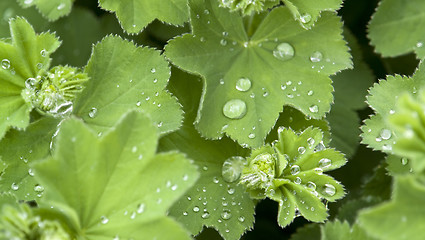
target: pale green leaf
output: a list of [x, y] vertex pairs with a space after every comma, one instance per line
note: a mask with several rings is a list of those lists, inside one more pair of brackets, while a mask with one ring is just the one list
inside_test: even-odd
[[124, 2], [120, 0], [99, 0], [100, 7], [109, 11], [115, 12], [122, 27], [127, 33], [138, 33], [147, 25], [154, 20], [157, 19], [161, 21], [176, 25], [181, 25], [188, 20], [189, 12], [187, 4], [187, 0], [163, 0], [159, 1], [155, 0], [130, 0]]
[[282, 0], [288, 7], [291, 11], [295, 19], [301, 23], [301, 25], [307, 29], [310, 29], [320, 17], [323, 11], [335, 11], [339, 9], [342, 5], [343, 0]]
[[321, 240], [343, 240], [341, 239], [348, 240], [373, 240], [376, 239], [370, 236], [361, 228], [360, 228], [358, 224], [354, 224], [354, 226], [350, 226], [347, 222], [341, 222], [337, 220], [332, 222], [327, 222], [327, 223], [321, 226]]
[[425, 229], [425, 212], [422, 204], [425, 202], [425, 188], [423, 184], [418, 182], [411, 176], [400, 176], [395, 178], [392, 200], [390, 201], [362, 211], [359, 215], [358, 222], [365, 231], [378, 239], [393, 240], [418, 240], [423, 239], [423, 229]]
[[369, 25], [369, 37], [376, 51], [386, 57], [392, 57], [402, 55], [414, 51], [420, 59], [421, 58], [425, 57], [425, 49], [424, 45], [425, 39], [425, 30], [421, 27], [425, 22], [425, 16], [422, 11], [425, 7], [425, 2], [420, 0], [411, 1], [395, 0], [381, 0], [379, 5]]
[[320, 230], [321, 232], [320, 225], [318, 224], [307, 224], [301, 227], [298, 227], [295, 233], [291, 235], [291, 236], [290, 240], [307, 240], [305, 239], [312, 240], [320, 240]]
[[[274, 125], [284, 105], [289, 105], [314, 118], [320, 118], [329, 111], [332, 100], [332, 87], [329, 75], [351, 66], [347, 47], [341, 35], [341, 19], [332, 13], [325, 13], [317, 23], [313, 31], [306, 31], [294, 20], [286, 6], [273, 9], [249, 36], [245, 30], [243, 20], [238, 13], [230, 13], [227, 9], [219, 8], [217, 0], [202, 0], [200, 1], [190, 1], [193, 34], [188, 34], [170, 41], [166, 48], [166, 54], [170, 61], [185, 70], [203, 76], [205, 81], [200, 108], [196, 123], [198, 130], [207, 138], [217, 139], [226, 134], [243, 145], [258, 147], [262, 145], [267, 134]], [[242, 78], [247, 78], [252, 85], [246, 85], [238, 90], [235, 85]], [[277, 46], [288, 49], [294, 51], [281, 52], [277, 51]], [[284, 60], [288, 55], [294, 55], [291, 59]]]
[[18, 206], [18, 202], [15, 196], [11, 193], [0, 193], [0, 209], [2, 209], [4, 205]]
[[113, 129], [100, 138], [87, 126], [80, 121], [75, 119], [66, 120], [61, 126], [53, 156], [32, 165], [35, 170], [36, 177], [45, 189], [45, 197], [41, 199], [41, 206], [53, 206], [59, 209], [70, 209], [76, 213], [77, 219], [72, 222], [77, 230], [76, 235], [82, 239], [111, 239], [115, 237], [124, 238], [152, 239], [156, 237], [160, 239], [189, 239], [188, 234], [173, 220], [165, 216], [168, 208], [197, 180], [198, 176], [196, 170], [182, 154], [174, 153], [164, 153], [155, 155], [158, 135], [157, 129], [147, 117], [141, 113], [131, 112], [124, 117]]
[[61, 17], [68, 15], [71, 11], [74, 0], [17, 0], [20, 5], [25, 8], [35, 6], [40, 13], [46, 18], [50, 21], [54, 21]]
[[[39, 72], [45, 71], [49, 68], [51, 59], [49, 55], [59, 47], [60, 43], [54, 34], [44, 33], [37, 35], [31, 25], [24, 18], [10, 19], [10, 30], [12, 38], [12, 43], [6, 40], [0, 41], [0, 85], [2, 86], [0, 90], [0, 112], [2, 117], [0, 119], [0, 140], [10, 127], [21, 128], [27, 127], [29, 123], [29, 113], [32, 108], [31, 104], [25, 102], [21, 95], [22, 90], [25, 88], [25, 81], [29, 78], [33, 78], [37, 76]], [[45, 53], [42, 54], [43, 49]]]
[[84, 90], [76, 100], [74, 107], [74, 114], [80, 117], [100, 134], [114, 125], [122, 115], [132, 109], [137, 109], [150, 115], [151, 119], [156, 123], [159, 128], [161, 133], [169, 132], [177, 129], [181, 125], [182, 117], [182, 113], [179, 103], [164, 89], [170, 76], [170, 68], [166, 60], [162, 57], [158, 51], [145, 47], [137, 47], [131, 42], [122, 39], [119, 37], [109, 36], [105, 38], [93, 48], [93, 52], [85, 71], [90, 78]]
[[410, 172], [414, 169], [411, 168], [411, 164], [408, 158], [404, 157], [400, 157], [393, 155], [389, 155], [386, 160], [387, 164], [388, 164], [387, 169], [390, 175], [391, 174], [393, 176], [400, 174], [405, 174]]
[[41, 193], [34, 190], [37, 184], [38, 184], [34, 177], [34, 171], [29, 164], [37, 161], [46, 157], [50, 153], [49, 145], [51, 141], [57, 125], [59, 121], [52, 118], [43, 118], [29, 125], [25, 131], [11, 130], [6, 135], [0, 142], [0, 156], [7, 166], [4, 173], [0, 179], [0, 192], [13, 192], [19, 200], [28, 200], [40, 199], [36, 196]]
[[253, 227], [254, 217], [254, 203], [246, 192], [243, 186], [237, 184], [237, 181], [230, 182], [226, 182], [222, 175], [222, 167], [225, 160], [233, 156], [244, 156], [248, 153], [228, 138], [218, 141], [209, 141], [202, 138], [196, 130], [192, 123], [196, 115], [199, 99], [201, 92], [201, 83], [198, 78], [173, 68], [173, 73], [171, 78], [170, 87], [173, 92], [179, 99], [186, 113], [185, 121], [181, 129], [162, 138], [160, 142], [160, 148], [164, 150], [171, 150], [178, 149], [186, 153], [200, 169], [201, 177], [196, 183], [171, 209], [170, 214], [180, 222], [195, 235], [199, 233], [204, 226], [216, 229], [224, 239], [239, 239], [242, 234]]

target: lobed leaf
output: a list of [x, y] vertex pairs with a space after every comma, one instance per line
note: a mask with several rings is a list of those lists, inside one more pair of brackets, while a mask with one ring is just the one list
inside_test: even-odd
[[353, 224], [355, 225], [351, 226], [346, 222], [341, 222], [337, 220], [333, 222], [328, 222], [325, 224], [321, 226], [321, 240], [337, 240], [341, 239], [354, 240], [360, 240], [358, 239], [367, 240], [373, 240], [376, 239], [370, 236], [361, 228], [360, 228], [358, 224]]
[[[187, 71], [203, 76], [205, 81], [201, 103], [196, 123], [197, 128], [205, 138], [217, 139], [226, 134], [244, 146], [258, 147], [262, 145], [266, 136], [276, 121], [283, 105], [289, 105], [314, 118], [320, 118], [329, 111], [332, 100], [332, 85], [328, 76], [351, 66], [347, 48], [341, 36], [341, 23], [339, 17], [327, 12], [317, 23], [313, 31], [307, 31], [294, 21], [286, 7], [279, 7], [272, 10], [259, 25], [257, 29], [252, 30], [250, 36], [244, 27], [243, 18], [236, 13], [229, 13], [226, 9], [220, 8], [215, 0], [190, 1], [193, 33], [171, 40], [164, 50], [172, 63]], [[328, 41], [327, 45], [321, 44]]]
[[40, 13], [46, 18], [50, 21], [54, 21], [60, 18], [61, 17], [68, 15], [71, 11], [72, 7], [72, 5], [75, 0], [17, 0], [20, 5], [25, 8], [35, 6]]

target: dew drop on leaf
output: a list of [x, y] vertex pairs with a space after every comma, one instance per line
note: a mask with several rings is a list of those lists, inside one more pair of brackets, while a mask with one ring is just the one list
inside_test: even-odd
[[11, 188], [12, 190], [17, 191], [19, 189], [19, 185], [15, 183], [12, 183]]
[[183, 215], [186, 216], [188, 215], [188, 212], [185, 211], [184, 213], [183, 211]]
[[41, 50], [40, 54], [42, 57], [46, 57], [47, 56], [47, 52], [46, 49], [42, 49], [44, 50]]
[[293, 165], [291, 168], [291, 174], [293, 175], [297, 175], [300, 171], [300, 167], [297, 165]]
[[220, 45], [225, 46], [227, 45], [227, 41], [225, 39], [221, 39], [220, 41]]
[[30, 168], [28, 171], [28, 173], [30, 176], [34, 176], [34, 171]]
[[10, 61], [8, 59], [4, 59], [1, 61], [1, 65], [4, 70], [5, 68], [5, 70], [10, 68]]
[[97, 108], [91, 108], [91, 109], [88, 114], [90, 118], [95, 118], [97, 114]]
[[110, 221], [109, 220], [107, 217], [103, 216], [101, 216], [101, 222], [102, 224], [106, 224]]
[[238, 216], [238, 221], [242, 223], [243, 222], [245, 221], [245, 217], [241, 216], [239, 218]]
[[232, 216], [231, 212], [229, 211], [231, 210], [223, 210], [222, 214], [221, 212], [221, 217], [223, 220], [227, 220], [231, 218]]
[[317, 111], [319, 110], [317, 105], [313, 105], [309, 107], [310, 112], [315, 113], [319, 112]]
[[227, 159], [223, 162], [222, 169], [222, 176], [225, 181], [230, 183], [235, 181], [238, 180], [242, 172], [243, 168], [246, 163], [246, 162], [245, 158], [238, 156], [234, 156]]
[[62, 3], [58, 5], [57, 10], [61, 10], [65, 8], [65, 4], [63, 3]]
[[408, 159], [404, 157], [401, 159], [402, 166], [403, 165], [407, 165], [408, 163]]
[[304, 14], [300, 16], [300, 21], [305, 24], [310, 22], [312, 19], [311, 15], [307, 13]]
[[145, 204], [143, 203], [142, 203], [138, 205], [137, 208], [137, 213], [140, 214], [144, 212], [145, 208]]
[[227, 117], [231, 119], [239, 119], [245, 116], [246, 112], [246, 103], [243, 101], [239, 99], [234, 99], [227, 101], [223, 107], [223, 114]]
[[209, 212], [205, 212], [200, 216], [204, 219], [208, 219], [210, 216]]
[[323, 168], [327, 168], [331, 166], [331, 160], [327, 158], [323, 158], [319, 160], [319, 167], [323, 169]]
[[235, 189], [233, 187], [229, 187], [227, 191], [229, 193], [227, 194], [233, 195], [235, 193]]
[[311, 91], [308, 91], [307, 95], [310, 96], [312, 96], [314, 92], [312, 91], [314, 90], [309, 90]]
[[386, 140], [390, 139], [392, 135], [391, 130], [386, 129], [382, 129], [380, 133], [380, 137], [384, 140]]
[[303, 148], [302, 146], [298, 148], [299, 155], [300, 154], [304, 154], [306, 150], [304, 146]]
[[253, 133], [250, 133], [248, 136], [248, 138], [253, 139], [257, 136]]
[[309, 181], [306, 186], [310, 189], [314, 191], [316, 188], [316, 184], [310, 181]]
[[244, 92], [248, 91], [251, 87], [252, 84], [250, 79], [246, 78], [241, 78], [237, 80], [236, 85], [236, 89], [239, 91]]
[[281, 43], [274, 49], [273, 54], [273, 56], [278, 59], [282, 61], [285, 61], [293, 58], [295, 53], [293, 46], [288, 43]]
[[316, 62], [320, 62], [322, 60], [323, 56], [323, 54], [321, 52], [317, 51], [315, 51], [315, 53], [314, 51], [310, 57], [310, 61], [316, 63]]
[[300, 177], [296, 177], [295, 181], [293, 181], [297, 184], [301, 184], [302, 181]]
[[325, 194], [329, 196], [334, 196], [336, 192], [336, 190], [334, 186], [330, 184], [325, 184], [323, 190], [323, 194]]

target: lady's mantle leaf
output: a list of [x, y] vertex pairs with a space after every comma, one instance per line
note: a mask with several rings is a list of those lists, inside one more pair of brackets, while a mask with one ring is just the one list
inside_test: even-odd
[[363, 123], [365, 123], [362, 127], [362, 143], [366, 144], [373, 149], [383, 151], [388, 153], [392, 153], [393, 146], [396, 142], [397, 138], [387, 120], [387, 118], [397, 112], [396, 103], [399, 97], [406, 93], [416, 94], [421, 87], [425, 85], [425, 65], [422, 61], [419, 66], [413, 77], [403, 77], [398, 75], [392, 76], [388, 76], [386, 80], [382, 80], [371, 88], [367, 97], [367, 101], [370, 107], [375, 111], [375, 115], [373, 115]]
[[129, 33], [138, 33], [147, 25], [151, 22], [156, 19], [172, 24], [181, 25], [188, 20], [189, 10], [188, 12], [187, 0], [131, 0], [127, 1], [115, 0], [99, 0], [99, 5], [106, 10], [116, 12], [117, 17], [120, 22], [123, 29]]
[[54, 21], [61, 17], [68, 15], [71, 12], [73, 0], [17, 0], [21, 6], [25, 8], [29, 7], [34, 6], [38, 9], [41, 14], [50, 21]]
[[244, 167], [240, 182], [246, 186], [248, 191], [253, 198], [262, 199], [267, 197], [279, 203], [278, 224], [283, 227], [289, 225], [293, 221], [296, 211], [310, 221], [319, 222], [323, 222], [328, 216], [326, 207], [321, 201], [322, 198], [330, 201], [334, 201], [341, 198], [345, 195], [343, 186], [331, 177], [322, 173], [339, 168], [345, 164], [346, 160], [342, 154], [332, 149], [326, 149], [323, 144], [322, 140], [323, 136], [322, 132], [316, 128], [308, 128], [301, 133], [297, 134], [291, 129], [280, 128], [278, 132], [279, 134], [279, 140], [275, 142], [273, 146], [267, 146], [254, 150], [248, 160], [248, 164]]
[[164, 89], [170, 76], [170, 69], [166, 60], [162, 57], [158, 51], [144, 47], [137, 47], [132, 43], [118, 37], [108, 36], [95, 46], [90, 60], [85, 69], [90, 79], [81, 95], [77, 98], [74, 107], [74, 114], [82, 118], [87, 123], [100, 133], [105, 130], [111, 127], [127, 112], [131, 109], [139, 109], [149, 114], [152, 119], [157, 125], [162, 133], [175, 130], [181, 125], [182, 117], [182, 112], [177, 101]]
[[425, 188], [422, 183], [417, 182], [412, 176], [400, 176], [395, 178], [392, 200], [369, 209], [364, 210], [360, 212], [358, 220], [361, 227], [365, 229], [367, 233], [379, 239], [392, 240], [401, 240], [405, 239], [414, 240], [418, 240], [423, 239], [423, 229], [425, 229], [425, 210], [422, 205], [425, 201]]
[[341, 0], [282, 0], [288, 7], [292, 13], [295, 19], [300, 22], [303, 27], [307, 29], [310, 29], [320, 17], [322, 11], [334, 11], [338, 10], [341, 6], [343, 1]]
[[216, 0], [220, 2], [220, 6], [223, 7], [229, 8], [231, 11], [235, 11], [240, 10], [240, 11], [244, 16], [248, 16], [256, 12], [258, 13], [279, 4], [281, 0]]
[[[174, 150], [178, 149], [186, 153], [200, 169], [201, 174], [200, 178], [196, 183], [170, 210], [170, 214], [180, 222], [195, 235], [202, 231], [203, 226], [215, 228], [224, 239], [239, 239], [243, 233], [253, 227], [254, 219], [254, 203], [242, 186], [238, 185], [237, 179], [243, 166], [235, 164], [243, 164], [246, 151], [228, 138], [218, 141], [211, 141], [203, 139], [196, 130], [192, 123], [195, 118], [201, 92], [201, 82], [195, 77], [174, 68], [170, 86], [183, 105], [186, 115], [185, 121], [181, 129], [162, 138], [160, 142], [160, 148], [164, 150]], [[222, 172], [227, 169], [231, 170], [224, 173], [230, 173], [233, 177], [229, 179]]]
[[358, 224], [354, 224], [352, 227], [346, 222], [341, 222], [337, 220], [333, 222], [328, 222], [325, 224], [321, 226], [321, 240], [343, 240], [341, 239], [348, 240], [373, 240], [376, 239], [370, 236], [361, 228], [360, 228]]
[[413, 51], [417, 54], [418, 58], [425, 58], [425, 29], [421, 27], [425, 22], [425, 16], [422, 11], [425, 7], [425, 1], [418, 0], [414, 1], [392, 0], [382, 0], [379, 5], [369, 25], [369, 37], [371, 40], [371, 44], [375, 46], [376, 51], [387, 57], [392, 56], [399, 56]]
[[243, 20], [238, 13], [230, 13], [227, 9], [219, 8], [217, 0], [191, 0], [190, 4], [191, 10], [191, 23], [193, 27], [193, 34], [188, 34], [170, 41], [166, 48], [167, 57], [176, 65], [190, 72], [201, 75], [205, 78], [203, 94], [197, 120], [197, 128], [206, 138], [218, 139], [225, 133], [243, 145], [258, 147], [262, 145], [266, 136], [276, 121], [283, 105], [291, 105], [314, 118], [320, 118], [329, 111], [332, 100], [332, 87], [329, 75], [351, 66], [347, 47], [342, 39], [340, 18], [328, 12], [317, 22], [313, 32], [305, 30], [294, 20], [286, 7], [275, 8], [267, 15], [253, 35], [249, 37], [244, 27]]
[[52, 157], [49, 157], [44, 161], [33, 164], [36, 173], [36, 177], [45, 190], [45, 197], [41, 199], [41, 206], [54, 206], [54, 208], [63, 209], [76, 213], [77, 219], [70, 215], [68, 217], [73, 224], [72, 229], [77, 229], [74, 234], [84, 239], [95, 239], [105, 237], [112, 239], [117, 236], [121, 239], [155, 239], [189, 239], [187, 233], [171, 219], [165, 216], [168, 208], [197, 180], [198, 174], [195, 169], [183, 155], [176, 153], [166, 153], [155, 155], [158, 136], [157, 129], [153, 126], [151, 121], [141, 113], [131, 112], [111, 131], [100, 138], [79, 120], [71, 119], [64, 122], [57, 137], [57, 145]]
[[0, 156], [7, 166], [3, 174], [0, 179], [0, 192], [13, 192], [19, 200], [23, 200], [28, 201], [38, 199], [43, 195], [37, 188], [38, 184], [34, 177], [34, 171], [30, 166], [31, 163], [44, 158], [49, 154], [49, 144], [52, 140], [56, 127], [59, 121], [53, 118], [43, 118], [30, 124], [25, 131], [19, 131], [14, 129], [8, 132], [4, 138], [0, 142]]
[[6, 40], [0, 41], [0, 86], [0, 138], [2, 138], [7, 130], [11, 127], [24, 128], [28, 126], [29, 122], [29, 113], [32, 108], [31, 104], [26, 103], [22, 97], [21, 94], [25, 88], [25, 83], [28, 78], [35, 78], [39, 72], [45, 71], [49, 68], [51, 59], [49, 55], [59, 47], [60, 42], [53, 34], [45, 33], [37, 35], [31, 25], [24, 19], [18, 18], [10, 21], [10, 29], [12, 38], [12, 42]]

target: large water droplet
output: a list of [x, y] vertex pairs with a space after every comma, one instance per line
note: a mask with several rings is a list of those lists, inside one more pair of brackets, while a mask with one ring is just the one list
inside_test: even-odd
[[233, 182], [239, 179], [239, 178], [246, 163], [246, 162], [245, 158], [238, 156], [234, 156], [225, 160], [222, 166], [222, 176], [225, 181], [229, 182]]
[[297, 165], [293, 165], [291, 168], [291, 174], [293, 175], [297, 175], [300, 171], [300, 167]]
[[273, 52], [273, 56], [278, 59], [284, 61], [288, 60], [293, 58], [295, 53], [294, 48], [288, 43], [282, 43], [278, 45], [277, 46]]
[[327, 158], [323, 158], [319, 160], [319, 167], [323, 169], [323, 168], [327, 168], [331, 166], [331, 160]]
[[12, 190], [17, 191], [19, 189], [19, 185], [15, 183], [12, 183], [11, 188]]
[[307, 13], [304, 14], [300, 16], [300, 21], [305, 24], [310, 22], [312, 19], [311, 15]]
[[1, 65], [4, 70], [5, 68], [5, 70], [10, 68], [10, 61], [8, 59], [4, 59], [1, 61]]
[[380, 133], [380, 135], [383, 140], [387, 140], [391, 138], [392, 135], [391, 130], [386, 129], [382, 129]]
[[320, 62], [322, 60], [323, 56], [323, 54], [321, 52], [317, 51], [315, 51], [315, 53], [314, 51], [310, 57], [310, 61], [315, 63], [316, 62]]
[[231, 119], [239, 119], [245, 116], [246, 112], [246, 103], [243, 101], [239, 99], [234, 99], [227, 101], [223, 107], [223, 114], [227, 117]]
[[91, 109], [88, 114], [90, 118], [95, 118], [97, 114], [97, 108], [91, 108]]
[[236, 89], [239, 91], [244, 92], [248, 91], [251, 87], [252, 83], [251, 83], [250, 79], [246, 78], [241, 78], [237, 80], [236, 85]]
[[227, 220], [231, 218], [232, 216], [231, 212], [229, 211], [231, 210], [223, 210], [222, 214], [221, 212], [221, 217], [223, 220]]
[[310, 112], [315, 113], [317, 113], [319, 109], [317, 105], [313, 105], [309, 107]]
[[323, 190], [323, 194], [325, 194], [329, 196], [334, 196], [336, 192], [336, 188], [333, 185], [329, 184], [325, 184]]
[[310, 189], [314, 191], [316, 188], [316, 184], [313, 182], [309, 181], [306, 186]]
[[194, 212], [199, 212], [200, 208], [197, 206], [196, 205], [193, 209]]

